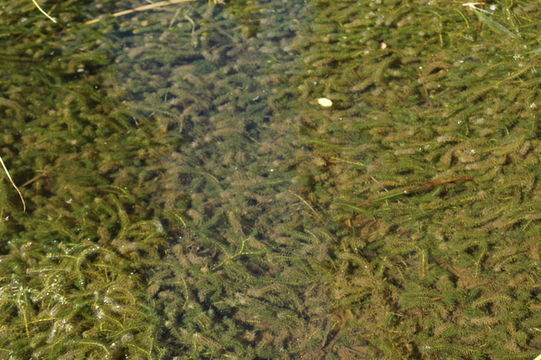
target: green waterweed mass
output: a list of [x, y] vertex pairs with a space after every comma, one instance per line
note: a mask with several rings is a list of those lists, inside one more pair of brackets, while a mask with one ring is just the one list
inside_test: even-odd
[[[2, 23], [6, 48], [3, 58], [0, 109], [4, 146], [1, 154], [29, 204], [24, 214], [5, 178], [2, 183], [2, 259], [0, 266], [2, 325], [1, 356], [17, 358], [78, 359], [149, 359], [168, 358], [202, 359], [219, 357], [274, 358], [283, 354], [298, 354], [321, 345], [319, 313], [324, 313], [315, 255], [325, 251], [324, 229], [306, 231], [308, 207], [288, 188], [296, 162], [295, 151], [287, 137], [294, 133], [285, 114], [278, 113], [272, 95], [291, 66], [292, 55], [282, 49], [281, 42], [292, 41], [295, 34], [292, 17], [302, 11], [300, 5], [283, 9], [279, 3], [254, 2], [217, 7], [203, 1], [117, 19], [106, 19], [90, 26], [82, 23], [100, 13], [117, 11], [121, 3], [100, 4], [99, 8], [65, 3], [49, 12], [60, 21], [53, 25], [24, 2], [10, 4]], [[311, 293], [311, 304], [305, 302], [305, 293]]]
[[[37, 11], [31, 1], [12, 1], [4, 6], [0, 24], [0, 37], [5, 49], [0, 55], [0, 153], [28, 204], [26, 214], [5, 175], [0, 183], [0, 314], [0, 357], [59, 359], [201, 359], [224, 358], [253, 359], [298, 358], [531, 359], [541, 353], [539, 281], [540, 243], [538, 177], [540, 146], [538, 139], [539, 34], [535, 25], [540, 11], [532, 0], [472, 5], [392, 1], [315, 1], [305, 5], [273, 1], [234, 1], [217, 6], [200, 1], [83, 25], [86, 20], [141, 4], [131, 2], [90, 4], [67, 2], [45, 9], [60, 22], [54, 24]], [[320, 97], [331, 98], [334, 106], [325, 110], [316, 103]], [[468, 176], [468, 181], [443, 181]]]
[[[537, 186], [540, 145], [538, 139], [539, 39], [531, 24], [538, 11], [532, 2], [496, 2], [487, 4], [425, 3], [414, 1], [333, 2], [317, 1], [318, 14], [310, 30], [313, 35], [300, 44], [306, 63], [297, 79], [301, 103], [324, 95], [339, 104], [333, 109], [304, 111], [300, 116], [305, 143], [317, 156], [304, 165], [312, 180], [305, 187], [304, 196], [329, 219], [341, 225], [331, 266], [338, 269], [330, 286], [335, 301], [334, 314], [340, 321], [343, 346], [336, 345], [337, 354], [353, 353], [362, 358], [449, 358], [472, 359], [533, 358], [541, 352], [540, 333], [530, 325], [539, 320], [539, 196]], [[466, 176], [473, 181], [454, 181], [434, 186], [426, 184]]]

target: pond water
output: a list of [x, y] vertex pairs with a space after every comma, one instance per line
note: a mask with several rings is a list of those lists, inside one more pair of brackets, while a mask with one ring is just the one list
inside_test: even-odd
[[[0, 359], [472, 359], [533, 358], [541, 353], [539, 268], [540, 244], [538, 172], [541, 147], [538, 138], [539, 35], [533, 27], [538, 10], [530, 3], [430, 4], [418, 1], [245, 1], [217, 3], [202, 1], [145, 4], [126, 2], [42, 4], [59, 23], [53, 24], [28, 1], [0, 2], [0, 122], [1, 156], [26, 202], [26, 212], [7, 176], [0, 181], [0, 309]], [[124, 15], [114, 13], [151, 5]]]

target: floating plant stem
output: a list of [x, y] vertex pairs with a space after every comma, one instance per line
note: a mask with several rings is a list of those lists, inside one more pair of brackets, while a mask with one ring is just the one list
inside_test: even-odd
[[38, 4], [36, 0], [32, 0], [33, 3], [42, 14], [43, 14], [54, 23], [57, 23], [56, 19], [50, 16], [47, 12], [43, 10], [39, 4]]
[[21, 192], [14, 182], [2, 158], [0, 156], [0, 163], [3, 169], [7, 176], [9, 181], [13, 187], [14, 187], [18, 194], [21, 200], [23, 207], [23, 212], [26, 212], [26, 204]]
[[[114, 17], [118, 17], [136, 12], [150, 10], [161, 7], [180, 3], [189, 2], [193, 0], [168, 0], [166, 1], [162, 1], [160, 2], [142, 6], [135, 8], [118, 12], [112, 14], [110, 15]], [[86, 25], [93, 24], [99, 22], [102, 18], [101, 17], [85, 22]]]
[[406, 189], [402, 191], [389, 194], [372, 200], [368, 200], [362, 203], [361, 202], [361, 206], [366, 206], [376, 202], [382, 201], [394, 198], [400, 196], [405, 195], [409, 195], [417, 193], [428, 190], [438, 185], [460, 181], [473, 180], [473, 177], [459, 177], [457, 178], [447, 179], [433, 182], [422, 185], [417, 187]]
[[331, 157], [330, 160], [335, 163], [344, 163], [361, 167], [365, 167], [366, 165], [365, 163], [359, 162], [343, 159], [336, 157]]

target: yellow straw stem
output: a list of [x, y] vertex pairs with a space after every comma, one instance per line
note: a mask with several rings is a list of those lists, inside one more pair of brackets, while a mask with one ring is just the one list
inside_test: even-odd
[[[110, 15], [114, 17], [118, 17], [141, 11], [151, 10], [157, 8], [170, 5], [176, 4], [193, 1], [194, 0], [166, 0], [168, 1], [163, 1], [156, 3], [145, 5], [135, 8], [118, 12], [112, 14]], [[95, 23], [99, 22], [103, 18], [98, 18], [85, 22], [86, 25]]]
[[54, 23], [57, 23], [56, 19], [52, 17], [46, 12], [45, 12], [37, 2], [36, 0], [32, 0], [33, 4], [38, 8], [38, 10]]
[[23, 212], [26, 212], [26, 204], [25, 202], [22, 194], [16, 185], [11, 177], [9, 172], [3, 160], [0, 155], [0, 163], [10, 182], [17, 192], [21, 200], [23, 207]]

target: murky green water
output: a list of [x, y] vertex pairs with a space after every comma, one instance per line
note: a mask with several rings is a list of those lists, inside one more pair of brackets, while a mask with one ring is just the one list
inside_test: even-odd
[[[0, 109], [1, 155], [29, 207], [25, 213], [6, 175], [1, 178], [0, 358], [21, 359], [532, 359], [541, 353], [539, 263], [541, 257], [537, 176], [540, 148], [538, 137], [539, 34], [535, 26], [539, 11], [533, 1], [474, 4], [389, 1], [288, 2], [273, 0], [233, 2], [216, 5], [205, 1], [177, 4], [86, 24], [89, 19], [142, 5], [134, 2], [41, 4], [60, 22], [56, 26], [37, 11], [31, 1], [0, 2]], [[316, 99], [330, 98], [332, 107], [322, 107]]]

